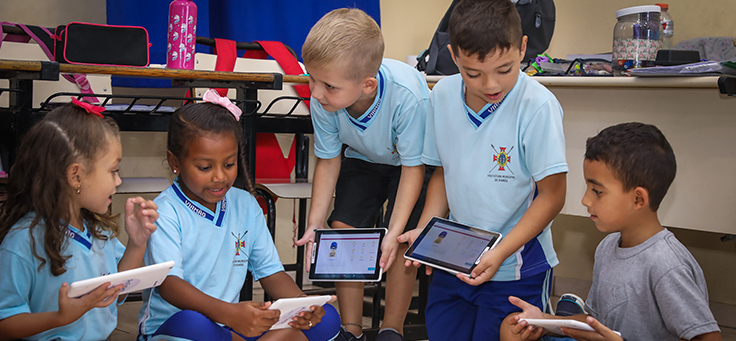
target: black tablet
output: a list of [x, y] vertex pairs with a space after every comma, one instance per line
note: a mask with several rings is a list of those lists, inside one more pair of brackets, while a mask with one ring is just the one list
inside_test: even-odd
[[314, 244], [310, 260], [311, 264], [308, 279], [312, 281], [345, 281], [368, 282], [381, 280], [382, 270], [379, 265], [381, 254], [380, 245], [388, 229], [382, 228], [350, 228], [348, 229], [320, 229], [316, 231]]
[[496, 245], [502, 237], [500, 233], [489, 231], [434, 216], [404, 255], [407, 259], [414, 260], [427, 265], [447, 271], [453, 274], [462, 273], [469, 276], [473, 269], [478, 263], [482, 255]]

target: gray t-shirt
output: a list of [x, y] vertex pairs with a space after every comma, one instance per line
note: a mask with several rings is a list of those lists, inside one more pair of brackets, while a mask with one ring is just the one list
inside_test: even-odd
[[709, 308], [706, 283], [702, 270], [692, 255], [676, 238], [669, 230], [665, 229], [639, 245], [629, 248], [619, 248], [620, 233], [611, 233], [598, 245], [595, 255], [593, 282], [586, 304], [589, 313], [611, 329], [619, 331], [628, 341], [643, 340], [689, 340], [699, 335], [720, 330]]

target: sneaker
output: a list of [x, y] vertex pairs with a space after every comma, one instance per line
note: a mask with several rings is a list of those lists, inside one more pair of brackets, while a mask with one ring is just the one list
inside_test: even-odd
[[376, 338], [376, 341], [404, 341], [404, 337], [395, 330], [396, 329], [391, 328], [387, 328], [379, 331]]
[[345, 329], [342, 325], [339, 332], [337, 336], [334, 340], [337, 341], [366, 341], [366, 337], [364, 333], [359, 336], [361, 337], [356, 337], [350, 332]]
[[585, 301], [577, 295], [568, 293], [562, 295], [558, 301], [555, 315], [560, 316], [569, 316], [583, 314], [587, 314], [584, 308], [585, 304]]

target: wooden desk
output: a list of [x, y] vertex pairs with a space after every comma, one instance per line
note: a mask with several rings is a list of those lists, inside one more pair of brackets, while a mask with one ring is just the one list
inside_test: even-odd
[[[254, 114], [258, 107], [257, 89], [281, 90], [284, 82], [308, 83], [307, 77], [299, 76], [286, 76], [279, 73], [249, 73], [130, 67], [78, 65], [35, 61], [0, 60], [0, 78], [10, 79], [10, 104], [8, 110], [0, 114], [0, 128], [13, 136], [13, 146], [17, 146], [21, 136], [43, 113], [31, 106], [35, 103], [39, 104], [41, 99], [32, 99], [33, 80], [59, 81], [59, 73], [107, 74], [116, 76], [171, 79], [173, 87], [192, 88], [197, 87], [238, 88], [236, 100], [244, 111], [242, 119], [248, 149], [247, 160], [250, 173], [255, 175], [255, 132], [275, 132], [312, 133], [312, 126], [308, 118], [276, 115], [269, 117], [261, 117]], [[123, 115], [112, 112], [108, 114], [117, 120], [122, 130], [133, 131], [167, 131], [169, 115]]]

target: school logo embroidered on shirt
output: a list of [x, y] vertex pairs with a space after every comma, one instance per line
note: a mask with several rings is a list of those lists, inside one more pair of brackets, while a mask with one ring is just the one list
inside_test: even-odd
[[238, 256], [240, 255], [240, 252], [242, 248], [245, 248], [244, 238], [248, 231], [245, 231], [243, 234], [238, 236], [231, 232], [231, 233], [236, 239], [236, 243], [235, 241], [236, 247], [236, 251], [235, 255]]
[[398, 151], [396, 147], [396, 143], [393, 143], [393, 149], [391, 149], [387, 147], [387, 150], [390, 150], [393, 158], [395, 159], [395, 158], [399, 157], [399, 155]]
[[507, 182], [511, 179], [515, 179], [514, 173], [510, 167], [511, 162], [512, 164], [512, 159], [510, 155], [514, 147], [513, 146], [507, 150], [507, 147], [501, 147], [497, 150], [495, 146], [491, 144], [491, 147], [495, 153], [493, 157], [494, 166], [492, 168], [489, 172], [487, 176], [494, 178], [494, 182]]

